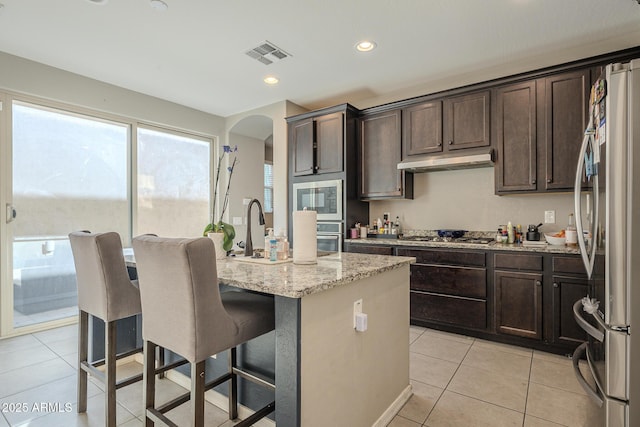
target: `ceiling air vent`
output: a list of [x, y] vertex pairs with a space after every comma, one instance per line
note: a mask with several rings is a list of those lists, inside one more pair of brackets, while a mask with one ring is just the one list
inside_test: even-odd
[[249, 57], [253, 58], [266, 65], [268, 65], [291, 56], [293, 56], [268, 41], [265, 41], [256, 47], [245, 52]]

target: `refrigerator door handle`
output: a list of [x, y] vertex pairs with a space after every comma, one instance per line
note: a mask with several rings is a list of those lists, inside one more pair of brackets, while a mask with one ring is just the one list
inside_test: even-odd
[[[605, 337], [603, 332], [597, 328], [593, 326], [584, 319], [581, 313], [583, 305], [582, 304], [582, 300], [579, 300], [574, 303], [573, 308], [574, 317], [579, 326], [591, 336], [600, 342], [603, 342]], [[593, 314], [593, 315], [601, 326], [605, 328], [604, 322], [601, 320], [597, 314]]]
[[[588, 253], [584, 239], [584, 232], [582, 222], [581, 187], [582, 177], [584, 169], [584, 157], [589, 146], [591, 144], [593, 150], [600, 147], [595, 146], [593, 142], [593, 131], [591, 130], [593, 125], [593, 118], [591, 118], [588, 125], [579, 154], [574, 189], [574, 200], [576, 227], [581, 256], [587, 273], [587, 277], [591, 279], [595, 258], [595, 254], [597, 246], [595, 232], [592, 237], [591, 254]], [[593, 212], [593, 224], [598, 224], [599, 218], [599, 183], [598, 176], [596, 173], [593, 177], [593, 190], [594, 196], [592, 212]]]
[[577, 347], [573, 354], [572, 358], [574, 373], [579, 383], [584, 390], [587, 394], [598, 406], [598, 407], [602, 407], [604, 401], [596, 389], [592, 388], [586, 380], [580, 370], [579, 365], [579, 361], [586, 352], [588, 342], [585, 342], [578, 347]]

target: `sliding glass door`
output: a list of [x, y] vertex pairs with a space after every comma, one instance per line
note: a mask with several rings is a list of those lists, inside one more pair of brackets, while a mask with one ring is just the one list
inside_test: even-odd
[[13, 327], [18, 328], [77, 315], [77, 293], [73, 260], [67, 235], [73, 230], [102, 231], [109, 230], [118, 231], [126, 242], [130, 237], [128, 159], [130, 135], [129, 125], [18, 102], [12, 103], [12, 208], [15, 212], [15, 217], [8, 228], [12, 241], [12, 259]]
[[74, 230], [87, 230], [94, 232], [115, 231], [119, 233], [126, 248], [132, 237], [146, 232], [166, 236], [198, 237], [210, 220], [213, 142], [212, 138], [141, 124], [135, 121], [27, 99], [0, 93], [0, 198], [5, 205], [0, 226], [0, 336], [29, 331], [72, 321], [77, 314], [77, 288], [74, 263], [67, 235]]

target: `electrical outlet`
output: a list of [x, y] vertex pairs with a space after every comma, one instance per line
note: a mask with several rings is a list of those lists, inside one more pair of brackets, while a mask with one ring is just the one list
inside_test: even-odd
[[242, 225], [243, 221], [243, 218], [240, 216], [235, 216], [233, 217], [232, 218], [232, 225]]
[[555, 214], [556, 214], [555, 210], [547, 210], [549, 211], [545, 211], [545, 218], [544, 222], [548, 224], [553, 224], [556, 222], [555, 218]]
[[250, 203], [252, 199], [250, 198], [243, 198], [243, 205], [249, 205], [249, 203]]
[[356, 326], [356, 314], [361, 313], [362, 313], [362, 299], [358, 299], [360, 300], [355, 301], [353, 307], [353, 327], [355, 330]]

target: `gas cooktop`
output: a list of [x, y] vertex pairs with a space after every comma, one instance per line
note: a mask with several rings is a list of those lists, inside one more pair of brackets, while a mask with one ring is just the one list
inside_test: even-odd
[[482, 244], [487, 244], [491, 243], [495, 239], [486, 237], [465, 237], [453, 238], [449, 237], [429, 236], [402, 236], [399, 240], [416, 241], [432, 242], [453, 243], [459, 243]]

